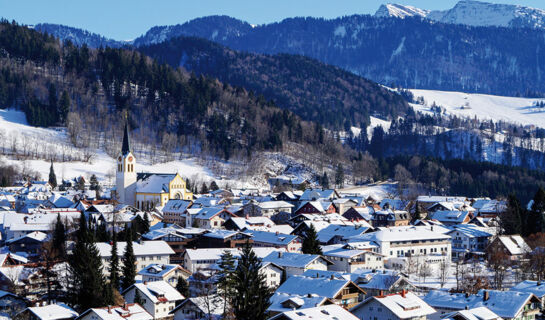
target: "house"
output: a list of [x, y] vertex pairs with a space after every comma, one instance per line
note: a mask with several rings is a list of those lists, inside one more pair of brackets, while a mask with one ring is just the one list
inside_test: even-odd
[[300, 196], [304, 193], [301, 191], [284, 191], [280, 193], [275, 197], [276, 202], [277, 201], [284, 201], [289, 203], [294, 204], [298, 201], [299, 201]]
[[426, 320], [429, 315], [435, 313], [435, 310], [424, 301], [413, 293], [404, 290], [399, 293], [386, 295], [373, 296], [368, 298], [350, 310], [358, 319], [367, 320], [370, 315], [372, 315], [373, 319], [382, 320], [407, 319], [422, 320]]
[[374, 228], [383, 227], [390, 227], [405, 226], [409, 225], [411, 218], [410, 214], [405, 211], [393, 211], [389, 209], [383, 210], [375, 211], [372, 217], [370, 222]]
[[174, 254], [170, 256], [170, 263], [180, 263], [182, 260], [182, 254], [186, 247], [191, 246], [195, 246], [196, 241], [200, 238], [200, 236], [206, 232], [206, 230], [197, 228], [181, 228], [175, 225], [171, 225], [164, 228], [153, 228], [147, 234], [142, 235], [142, 239], [156, 241], [165, 241], [171, 248], [174, 252]]
[[110, 306], [99, 308], [92, 308], [85, 311], [76, 319], [78, 320], [152, 320], [153, 318], [143, 307], [138, 304], [125, 304], [122, 306]]
[[232, 255], [236, 257], [240, 256], [239, 250], [235, 248], [204, 248], [202, 249], [186, 249], [183, 255], [183, 266], [192, 273], [194, 273], [200, 270], [208, 269], [212, 266], [219, 262], [221, 255], [225, 253], [225, 251], [229, 251]]
[[366, 206], [362, 206], [364, 207], [352, 207], [342, 214], [342, 216], [349, 220], [364, 220], [368, 222], [370, 222], [372, 218], [372, 213], [374, 213], [374, 211], [372, 207]]
[[522, 258], [531, 251], [531, 249], [520, 235], [502, 235], [495, 238], [490, 244], [489, 251], [494, 251], [498, 250], [502, 252], [506, 255], [509, 260], [513, 261], [518, 260]]
[[331, 246], [322, 247], [323, 252], [323, 256], [333, 263], [333, 264], [328, 267], [328, 270], [333, 271], [344, 272], [351, 273], [358, 269], [372, 269], [379, 270], [384, 268], [384, 258], [381, 254], [370, 251], [354, 249], [347, 249], [342, 245], [335, 245]]
[[276, 291], [270, 299], [271, 304], [267, 310], [270, 315], [275, 315], [279, 313], [300, 309], [310, 308], [325, 305], [329, 305], [334, 304], [328, 298], [314, 294], [299, 295], [277, 292]]
[[486, 228], [479, 227], [470, 224], [452, 225], [453, 230], [447, 233], [447, 235], [451, 236], [452, 242], [452, 259], [457, 260], [461, 259], [464, 260], [474, 256], [484, 256], [487, 247], [492, 234], [488, 233]]
[[186, 210], [192, 206], [193, 202], [189, 200], [175, 199], [170, 199], [165, 205], [162, 209], [163, 217], [163, 222], [170, 223], [174, 223], [181, 226], [186, 226], [186, 213], [185, 215]]
[[471, 308], [473, 309], [462, 310], [446, 314], [440, 319], [445, 320], [503, 320], [503, 319], [486, 307]]
[[252, 236], [252, 239], [255, 247], [271, 247], [275, 248], [284, 249], [288, 252], [300, 252], [302, 247], [302, 241], [298, 236], [294, 235], [287, 234], [283, 234], [276, 232], [257, 231], [251, 230], [247, 230], [246, 233]]
[[335, 206], [337, 212], [342, 215], [343, 214], [349, 209], [358, 205], [358, 201], [348, 198], [342, 198], [338, 199], [334, 199], [333, 201], [333, 205]]
[[545, 284], [541, 281], [537, 281], [525, 280], [521, 282], [520, 282], [514, 286], [509, 290], [514, 291], [515, 291], [527, 293], [531, 293], [533, 294], [541, 300], [541, 308], [542, 310], [545, 306]]
[[473, 213], [469, 211], [465, 211], [453, 210], [446, 211], [440, 210], [442, 211], [437, 211], [432, 214], [432, 219], [441, 222], [444, 226], [449, 226], [469, 223], [473, 217]]
[[473, 202], [471, 206], [476, 209], [475, 215], [479, 217], [488, 218], [494, 218], [498, 216], [507, 209], [507, 202], [502, 200], [479, 199]]
[[337, 305], [333, 304], [334, 305], [327, 305], [319, 306], [308, 308], [303, 308], [291, 311], [286, 311], [276, 315], [269, 320], [311, 320], [315, 319], [328, 320], [355, 320], [359, 319], [345, 309]]
[[[136, 260], [136, 266], [137, 272], [150, 264], [169, 264], [170, 256], [175, 253], [165, 241], [140, 241], [138, 242], [133, 242], [133, 249]], [[111, 249], [112, 245], [109, 243], [99, 242], [101, 243], [96, 243], [103, 266], [103, 271], [107, 276], [109, 273], [109, 267], [111, 255]], [[127, 242], [118, 242], [117, 245], [118, 256], [122, 258]]]
[[194, 214], [190, 214], [186, 216], [186, 226], [191, 227], [196, 227], [206, 229], [217, 229], [221, 228], [223, 224], [229, 217], [233, 217], [234, 215], [223, 207], [205, 207], [200, 209]]
[[294, 205], [284, 201], [272, 201], [258, 202], [254, 200], [250, 200], [248, 203], [243, 206], [243, 213], [245, 216], [254, 217], [258, 216], [271, 217], [282, 212], [285, 212], [291, 215]]
[[317, 238], [321, 244], [334, 244], [345, 243], [349, 238], [362, 235], [372, 229], [371, 225], [364, 221], [361, 221], [361, 224], [353, 225], [343, 225], [331, 224], [317, 232]]
[[340, 198], [339, 194], [335, 190], [331, 189], [324, 190], [318, 189], [306, 189], [301, 196], [300, 195], [299, 201], [314, 201], [322, 199], [323, 200], [327, 200], [332, 201], [332, 200]]
[[276, 289], [276, 293], [283, 293], [293, 295], [310, 295], [314, 294], [321, 297], [326, 297], [334, 303], [342, 306], [346, 308], [350, 308], [356, 305], [362, 300], [365, 295], [365, 291], [364, 291], [351, 281], [343, 278], [327, 277], [322, 277], [318, 275], [314, 277], [297, 275], [295, 275], [290, 277]]
[[261, 274], [264, 276], [266, 283], [267, 286], [272, 289], [276, 289], [280, 284], [281, 283], [284, 270], [283, 268], [271, 262], [264, 262], [266, 263], [262, 263], [262, 265], [260, 269]]
[[302, 203], [295, 211], [295, 215], [304, 214], [302, 213], [309, 214], [324, 214], [335, 213], [336, 209], [332, 202], [327, 200], [325, 201], [307, 201]]
[[192, 320], [196, 319], [209, 320], [217, 320], [222, 319], [224, 311], [225, 301], [220, 295], [212, 295], [210, 296], [202, 296], [189, 298], [184, 300], [170, 312], [174, 320]]
[[182, 277], [187, 280], [191, 274], [191, 272], [176, 264], [151, 264], [142, 269], [138, 273], [142, 278], [142, 282], [164, 281], [170, 284], [171, 286], [176, 287], [179, 278]]
[[248, 232], [233, 231], [227, 230], [214, 229], [203, 233], [195, 243], [196, 247], [203, 248], [233, 248], [240, 247], [244, 246], [246, 242], [253, 243], [252, 235]]
[[10, 292], [4, 291], [0, 291], [0, 320], [3, 317], [10, 319], [14, 318], [16, 314], [18, 314], [24, 310], [27, 306], [27, 302], [25, 299]]
[[264, 263], [271, 262], [285, 269], [286, 277], [294, 275], [300, 275], [309, 269], [316, 270], [327, 270], [329, 265], [334, 264], [327, 259], [319, 255], [302, 254], [298, 253], [277, 251], [279, 252], [272, 252], [262, 259]]
[[261, 230], [261, 228], [266, 229], [272, 228], [275, 224], [270, 218], [266, 217], [251, 217], [232, 217], [225, 221], [223, 227], [228, 230], [243, 231], [248, 229], [257, 230], [255, 229]]
[[472, 295], [460, 293], [450, 293], [446, 291], [434, 290], [430, 291], [423, 299], [438, 312], [429, 317], [433, 320], [442, 318], [445, 314], [461, 310], [479, 307], [486, 307], [504, 319], [521, 320], [519, 319], [533, 320], [539, 312], [539, 308], [541, 304], [540, 299], [531, 293], [524, 292], [510, 291], [487, 290], [481, 289], [476, 294]]
[[6, 241], [7, 246], [8, 244], [10, 252], [23, 252], [28, 254], [27, 258], [33, 259], [37, 259], [42, 252], [42, 247], [49, 238], [47, 234], [39, 231], [35, 231], [18, 238], [13, 239]]
[[383, 270], [358, 270], [351, 274], [351, 280], [361, 288], [367, 292], [366, 297], [374, 296], [378, 296], [382, 294], [394, 294], [403, 290], [408, 291], [413, 291], [417, 289], [409, 280], [406, 276], [398, 272]]
[[142, 302], [142, 306], [148, 313], [152, 315], [153, 319], [166, 319], [170, 317], [170, 313], [174, 308], [178, 302], [185, 299], [177, 290], [168, 283], [163, 280], [159, 281], [136, 283], [131, 286], [122, 292], [125, 301], [133, 304], [137, 293], [139, 294]]
[[45, 320], [63, 320], [76, 319], [79, 314], [71, 308], [65, 304], [60, 303], [43, 306], [31, 307], [26, 309], [16, 316], [15, 319]]

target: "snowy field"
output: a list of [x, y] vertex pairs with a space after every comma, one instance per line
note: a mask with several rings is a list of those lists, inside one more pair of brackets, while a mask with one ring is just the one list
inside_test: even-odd
[[375, 199], [380, 200], [387, 198], [392, 198], [396, 193], [396, 182], [379, 182], [378, 183], [370, 184], [362, 186], [352, 186], [337, 190], [341, 194], [356, 194], [366, 198], [370, 196]]
[[470, 94], [459, 92], [454, 92], [427, 90], [420, 90], [414, 89], [410, 90], [413, 94], [415, 99], [419, 97], [423, 97], [425, 101], [425, 105], [411, 104], [417, 111], [425, 112], [429, 112], [433, 103], [446, 109], [447, 114], [455, 115], [472, 118], [476, 116], [479, 120], [490, 120], [497, 121], [501, 120], [507, 122], [524, 125], [535, 125], [539, 127], [545, 128], [545, 110], [534, 106], [535, 102], [545, 101], [545, 99], [536, 99], [498, 96], [479, 94]]

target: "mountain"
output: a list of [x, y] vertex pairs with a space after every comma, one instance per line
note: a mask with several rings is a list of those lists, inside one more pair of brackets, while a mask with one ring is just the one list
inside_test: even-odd
[[545, 29], [545, 10], [517, 5], [505, 4], [499, 4], [468, 0], [461, 0], [453, 8], [441, 11], [432, 11], [399, 4], [389, 4], [380, 6], [375, 15], [377, 17], [392, 17], [401, 18], [417, 16], [444, 23], [457, 24], [462, 24], [472, 26], [494, 26], [520, 28], [528, 28]]
[[106, 47], [119, 48], [131, 43], [129, 42], [124, 42], [106, 38], [98, 34], [81, 29], [57, 24], [41, 23], [33, 26], [34, 29], [40, 32], [49, 34], [63, 41], [69, 40], [75, 45], [80, 46], [84, 44], [92, 48]]
[[180, 37], [155, 45], [140, 47], [139, 51], [161, 62], [165, 62], [174, 67], [182, 67], [195, 73], [217, 78], [223, 82], [253, 90], [257, 94], [262, 94], [267, 99], [273, 100], [279, 107], [290, 110], [307, 120], [317, 121], [330, 128], [342, 130], [351, 126], [367, 127], [370, 115], [391, 119], [406, 114], [408, 105], [401, 96], [371, 81], [336, 67], [325, 64], [313, 59], [298, 55], [281, 54], [269, 55], [239, 52], [209, 41], [197, 38]]

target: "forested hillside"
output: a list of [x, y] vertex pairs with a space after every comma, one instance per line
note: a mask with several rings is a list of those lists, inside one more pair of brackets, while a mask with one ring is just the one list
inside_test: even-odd
[[354, 126], [365, 128], [369, 123], [369, 115], [379, 116], [383, 118], [394, 119], [405, 114], [409, 107], [405, 100], [399, 95], [373, 82], [343, 70], [306, 57], [286, 54], [269, 55], [238, 52], [203, 39], [181, 37], [151, 46], [140, 47], [139, 50], [149, 56], [175, 67], [181, 66], [190, 71], [208, 76], [216, 77], [222, 81], [247, 88], [264, 95], [267, 99], [271, 99], [280, 107], [293, 111], [304, 119], [317, 121], [328, 127], [340, 130]]

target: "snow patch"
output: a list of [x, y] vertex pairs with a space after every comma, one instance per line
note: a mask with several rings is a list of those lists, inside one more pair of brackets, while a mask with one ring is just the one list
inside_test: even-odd
[[337, 37], [345, 37], [346, 35], [346, 30], [345, 26], [337, 26], [335, 30], [334, 31], [334, 35]]

